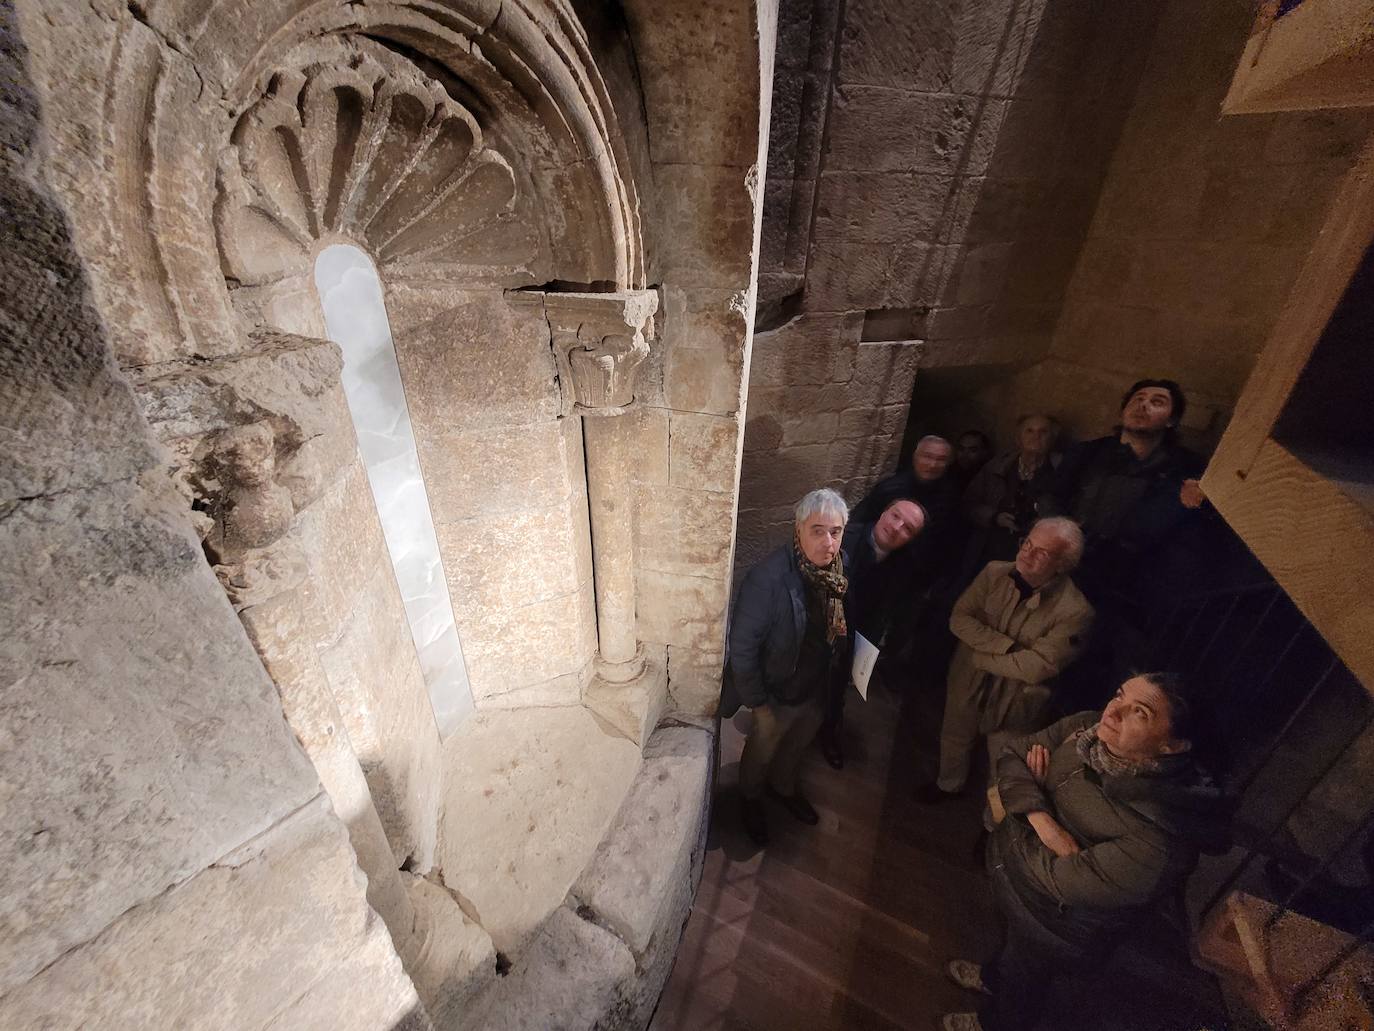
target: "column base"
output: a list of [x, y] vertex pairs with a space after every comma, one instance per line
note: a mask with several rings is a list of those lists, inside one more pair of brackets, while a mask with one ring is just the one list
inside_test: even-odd
[[[626, 681], [610, 679], [603, 675], [603, 666], [598, 662], [596, 675], [583, 691], [583, 704], [642, 749], [667, 709], [666, 670], [663, 662], [647, 661], [642, 645], [635, 661], [639, 667], [638, 675]], [[608, 672], [614, 675], [623, 675], [630, 663], [610, 665]]]

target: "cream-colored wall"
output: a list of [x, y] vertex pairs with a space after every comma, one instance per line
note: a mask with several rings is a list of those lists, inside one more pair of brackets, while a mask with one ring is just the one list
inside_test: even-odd
[[1242, 3], [1200, 4], [1175, 0], [1163, 9], [1146, 65], [1058, 315], [1049, 352], [1041, 363], [976, 396], [966, 419], [983, 419], [1008, 442], [1015, 413], [1039, 408], [1054, 412], [1076, 435], [1096, 435], [1113, 425], [1119, 395], [1133, 380], [1148, 376], [1176, 378], [1191, 397], [1184, 437], [1199, 447], [1213, 446], [1318, 229], [1337, 183], [1349, 168], [1372, 122], [1361, 110], [1225, 116], [1219, 110], [1252, 23], [1253, 9]]

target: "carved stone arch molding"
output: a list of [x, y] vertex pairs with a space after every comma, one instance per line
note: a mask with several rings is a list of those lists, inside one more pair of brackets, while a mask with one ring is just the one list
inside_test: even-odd
[[376, 57], [360, 52], [342, 54], [340, 62], [275, 73], [265, 94], [241, 116], [221, 157], [215, 222], [225, 278], [252, 287], [300, 273], [313, 260], [318, 243], [339, 237], [359, 242], [389, 274], [449, 276], [471, 285], [501, 284], [539, 276], [549, 265], [538, 209], [527, 183], [521, 188], [508, 160], [486, 145], [476, 120], [435, 82], [407, 62], [380, 49]]
[[[121, 362], [130, 366], [244, 350], [244, 331], [260, 326], [314, 334], [319, 325], [278, 317], [236, 286], [265, 281], [321, 239], [347, 237], [369, 249], [386, 275], [519, 288], [557, 280], [605, 290], [646, 285], [638, 196], [627, 150], [609, 95], [579, 22], [566, 0], [343, 3], [276, 0], [170, 0], [149, 6], [146, 18], [118, 23], [105, 77], [103, 167], [89, 172], [111, 178], [107, 195], [95, 195], [76, 169], [69, 189], [88, 216], [83, 229]], [[323, 192], [332, 187], [353, 189], [351, 210], [329, 208]], [[404, 179], [379, 196], [375, 185], [400, 169]]]

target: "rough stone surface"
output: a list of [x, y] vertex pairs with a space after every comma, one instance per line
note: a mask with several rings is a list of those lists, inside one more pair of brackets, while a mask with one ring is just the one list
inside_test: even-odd
[[692, 871], [694, 847], [702, 827], [709, 802], [707, 791], [713, 754], [712, 735], [694, 728], [667, 727], [657, 730], [646, 745], [645, 758], [613, 824], [572, 889], [573, 898], [593, 911], [596, 920], [613, 930], [639, 957], [646, 953], [656, 936], [679, 934], [693, 895]]
[[257, 1027], [396, 1026], [420, 1004], [390, 942], [385, 926], [367, 906], [349, 841], [322, 795], [277, 825], [172, 889], [124, 913], [92, 942], [63, 956], [20, 987], [0, 997], [0, 1021], [7, 1027], [169, 1026], [234, 1029]]
[[118, 484], [17, 503], [0, 518], [0, 614], [7, 631], [0, 642], [0, 707], [4, 714], [0, 780], [6, 785], [6, 835], [0, 845], [4, 872], [0, 908], [0, 993], [13, 988], [60, 955], [95, 934], [115, 917], [200, 870], [302, 804], [319, 790], [313, 769], [289, 735], [279, 701], [203, 557], [179, 502], [166, 487], [152, 493], [135, 484]]
[[640, 506], [639, 519], [641, 538], [640, 563], [643, 569], [689, 577], [723, 578], [729, 575], [730, 541], [717, 533], [721, 523], [731, 521], [733, 506], [731, 496], [726, 493], [644, 486], [639, 491]]
[[439, 737], [390, 565], [381, 565], [357, 600], [357, 607], [340, 630], [339, 638], [319, 651], [323, 667], [394, 852], [400, 861], [412, 858], [420, 870], [427, 870], [434, 854], [438, 801]]
[[277, 687], [285, 715], [296, 737], [308, 754], [336, 812], [348, 828], [350, 842], [367, 879], [367, 901], [384, 920], [397, 947], [405, 946], [415, 927], [415, 914], [398, 873], [400, 863], [391, 849], [365, 777], [334, 698], [307, 625], [301, 594], [291, 592], [243, 610], [239, 618]]
[[668, 645], [682, 645], [716, 651], [723, 646], [725, 621], [724, 610], [728, 595], [728, 581], [703, 577], [668, 574], [642, 567], [638, 572], [639, 616], [640, 635], [644, 641]]
[[714, 716], [718, 706], [724, 660], [724, 651], [711, 651], [671, 645], [667, 648], [667, 659], [671, 685], [670, 692], [673, 710], [679, 716]]
[[[34, 826], [7, 861], [0, 955], [0, 991], [9, 1024], [428, 1028], [429, 1022], [380, 921], [371, 913], [340, 822], [317, 802], [316, 838], [241, 842], [268, 829], [286, 837], [318, 786], [291, 730], [314, 760], [369, 875], [368, 889], [437, 1018], [460, 1020], [492, 966], [492, 940], [458, 909], [508, 891], [539, 909], [507, 941], [528, 936], [555, 910], [611, 820], [639, 762], [639, 747], [605, 728], [611, 713], [641, 742], [668, 702], [663, 682], [669, 640], [719, 638], [723, 625], [759, 212], [774, 6], [706, 1], [674, 10], [630, 0], [620, 20], [589, 11], [585, 34], [568, 8], [479, 1], [441, 12], [390, 3], [302, 7], [277, 0], [87, 4], [56, 17], [36, 0], [20, 0], [23, 48], [5, 48], [0, 195], [12, 264], [4, 284], [3, 427], [17, 455], [0, 476], [0, 531], [17, 538], [0, 605], [23, 609], [3, 647], [4, 704], [24, 734], [0, 762], [20, 793], [5, 812]], [[492, 774], [513, 756], [542, 767], [514, 812], [449, 809], [444, 873], [482, 867], [456, 898], [429, 882], [398, 899], [396, 862], [424, 871], [434, 850], [439, 745], [329, 346], [311, 278], [319, 246], [345, 237], [367, 247], [380, 273], [417, 445], [447, 546], [445, 576], [463, 587], [474, 686], [502, 728], [486, 746]], [[632, 651], [643, 540], [592, 557], [582, 430], [570, 419], [544, 301], [524, 289], [642, 292], [652, 282], [665, 300], [633, 397], [642, 408], [608, 496], [629, 513], [649, 482], [676, 492], [710, 580], [660, 564], [653, 587], [652, 688], [635, 700], [597, 698], [601, 719], [579, 705], [599, 644], [593, 590], [621, 560]], [[571, 1014], [644, 1024], [665, 953], [655, 952], [642, 973], [611, 934], [571, 918], [603, 940], [613, 993], [535, 1017], [531, 1002], [491, 1016], [492, 1026], [553, 1026]], [[169, 454], [155, 446], [115, 366], [122, 364]], [[483, 754], [456, 750], [447, 789]], [[571, 713], [578, 725], [564, 734], [525, 732]], [[413, 952], [431, 916], [429, 941], [450, 951]], [[667, 557], [674, 542], [656, 537], [648, 551]], [[5, 8], [1, 35], [19, 42]]]
[[485, 930], [465, 915], [454, 897], [440, 885], [428, 879], [402, 874], [416, 917], [414, 934], [402, 949], [402, 957], [428, 1014], [438, 1029], [465, 1026], [465, 1017], [475, 995], [497, 977], [495, 947]]
[[658, 727], [645, 748], [645, 759], [619, 811], [565, 903], [553, 911], [505, 978], [496, 980], [473, 1004], [474, 1027], [634, 1029], [647, 1026], [669, 972], [700, 876], [714, 757], [713, 727], [675, 724]]
[[670, 701], [667, 691], [666, 655], [661, 648], [654, 648], [655, 655], [644, 660], [644, 669], [633, 681], [626, 683], [609, 682], [599, 676], [594, 676], [583, 693], [583, 701], [587, 708], [642, 749], [664, 713], [665, 707]]
[[604, 728], [587, 709], [572, 707], [478, 713], [445, 743], [445, 780], [439, 870], [444, 886], [462, 898], [466, 912], [490, 934], [497, 947], [515, 959], [540, 924], [560, 903], [615, 816], [640, 760], [640, 747], [617, 732]]
[[626, 1008], [623, 995], [627, 986], [635, 984], [635, 957], [619, 938], [561, 905], [544, 922], [526, 950], [514, 963], [510, 973], [497, 981], [475, 1001], [469, 1027], [494, 1031], [563, 1031], [599, 1027], [617, 1027]]

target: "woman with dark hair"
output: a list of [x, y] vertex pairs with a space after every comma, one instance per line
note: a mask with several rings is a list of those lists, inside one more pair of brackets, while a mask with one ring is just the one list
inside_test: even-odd
[[1221, 791], [1194, 761], [1192, 711], [1178, 676], [1166, 673], [1144, 673], [1126, 680], [1100, 715], [1089, 711], [1065, 718], [1045, 730], [1010, 742], [996, 761], [996, 795], [1005, 814], [988, 843], [987, 863], [999, 909], [1007, 920], [1006, 940], [994, 959], [984, 965], [957, 959], [947, 963], [947, 974], [960, 987], [989, 996], [982, 1013], [947, 1013], [942, 1024], [946, 1031], [1011, 1031], [1035, 1027], [1051, 980], [1057, 972], [1091, 967], [1105, 957], [1149, 906], [1177, 890], [1195, 866], [1200, 851], [1223, 852], [1228, 839], [1228, 811]]

